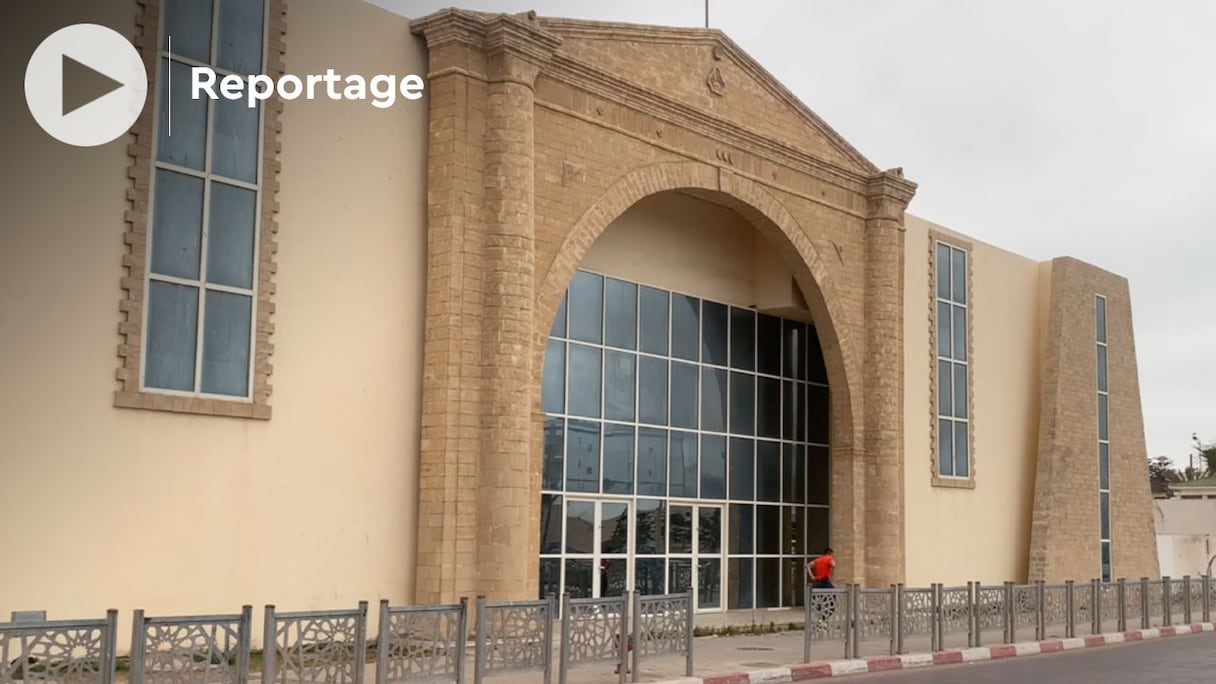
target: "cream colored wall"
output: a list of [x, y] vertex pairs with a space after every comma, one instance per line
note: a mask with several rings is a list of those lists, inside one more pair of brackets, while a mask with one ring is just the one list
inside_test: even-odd
[[[1040, 334], [1043, 312], [1041, 264], [958, 234], [909, 214], [906, 220], [905, 321], [905, 401], [906, 583], [923, 586], [936, 582], [955, 585], [973, 580], [989, 583], [1025, 580], [1037, 453], [1040, 375]], [[930, 351], [929, 230], [960, 238], [972, 245], [972, 282], [970, 313], [973, 317], [973, 359], [975, 490], [932, 487], [930, 425], [936, 413], [930, 402]]]
[[776, 250], [750, 223], [728, 208], [677, 191], [646, 197], [620, 215], [592, 245], [579, 268], [707, 299], [740, 306], [783, 307], [791, 305], [790, 289], [793, 275], [782, 263]]
[[[349, 607], [383, 598], [398, 602], [412, 599], [416, 528], [416, 488], [425, 251], [426, 102], [400, 100], [392, 110], [322, 99], [288, 101], [284, 115], [272, 419], [267, 422], [113, 408], [127, 166], [126, 139], [88, 150], [60, 145], [37, 128], [19, 95], [0, 101], [5, 153], [0, 201], [7, 213], [0, 234], [0, 330], [4, 331], [0, 370], [0, 620], [16, 609], [46, 609], [52, 618], [100, 617], [108, 607], [120, 609], [120, 644], [126, 646], [134, 607], [153, 614], [237, 612], [243, 604], [276, 603], [282, 611]], [[426, 74], [425, 50], [403, 19], [357, 0], [291, 0], [288, 14], [287, 73]], [[0, 63], [10, 84], [20, 83], [29, 54], [43, 37], [64, 24], [92, 20], [132, 34], [136, 3], [75, 1], [77, 12], [59, 3], [27, 3], [0, 43]]]

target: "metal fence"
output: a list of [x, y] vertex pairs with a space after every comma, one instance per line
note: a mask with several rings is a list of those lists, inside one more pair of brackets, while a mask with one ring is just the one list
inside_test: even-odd
[[964, 587], [909, 588], [897, 584], [885, 589], [860, 588], [806, 589], [805, 604], [804, 660], [811, 662], [817, 643], [843, 643], [845, 658], [855, 658], [881, 651], [894, 655], [917, 651], [935, 652], [964, 645], [974, 647], [994, 643], [1011, 644], [1019, 641], [1077, 637], [1086, 632], [1093, 634], [1211, 621], [1216, 607], [1216, 579], [1190, 578], [1103, 582], [1048, 584], [1042, 583], [989, 585], [973, 582]]
[[[375, 639], [369, 639], [367, 602], [352, 609], [281, 613], [266, 605], [262, 654], [252, 652], [252, 606], [233, 614], [166, 617], [146, 616], [143, 610], [134, 611], [130, 653], [123, 661], [130, 684], [249, 684], [260, 666], [260, 684], [386, 684], [421, 681], [466, 683], [470, 669], [475, 684], [505, 673], [527, 673], [531, 681], [566, 684], [573, 668], [613, 666], [618, 684], [639, 681], [642, 662], [667, 657], [669, 668], [681, 661], [686, 677], [695, 673], [693, 593], [647, 596], [629, 591], [617, 597], [505, 602], [477, 600], [437, 606], [393, 606], [381, 600]], [[917, 587], [806, 589], [804, 600], [804, 660], [822, 659], [821, 646], [842, 646], [846, 658], [1049, 639], [1211, 621], [1216, 607], [1216, 579], [1190, 578], [1054, 584], [1048, 583]], [[117, 670], [117, 611], [110, 610], [102, 620], [47, 620], [45, 614], [19, 615], [0, 625], [0, 684], [113, 684]]]

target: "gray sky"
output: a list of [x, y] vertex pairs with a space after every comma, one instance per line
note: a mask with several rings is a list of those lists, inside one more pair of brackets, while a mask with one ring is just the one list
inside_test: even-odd
[[[1216, 439], [1216, 326], [1212, 303], [1216, 286], [1216, 0], [710, 0], [710, 26], [724, 31], [880, 168], [900, 166], [920, 187], [908, 211], [995, 245], [1039, 260], [1066, 255], [1094, 263], [1130, 279], [1148, 452], [1186, 461], [1194, 431], [1206, 441]], [[703, 26], [704, 0], [370, 0], [407, 16], [417, 17], [448, 6], [499, 12], [534, 10], [543, 15], [683, 26]]]

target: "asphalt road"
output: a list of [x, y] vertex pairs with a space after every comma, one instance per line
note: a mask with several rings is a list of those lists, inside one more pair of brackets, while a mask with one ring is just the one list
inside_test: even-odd
[[1196, 682], [1210, 682], [1216, 679], [1216, 631], [1140, 642], [1126, 643], [1059, 653], [969, 664], [955, 664], [922, 669], [853, 676], [847, 678], [848, 682], [883, 684], [1007, 684], [1031, 682], [1038, 684], [1172, 684]]

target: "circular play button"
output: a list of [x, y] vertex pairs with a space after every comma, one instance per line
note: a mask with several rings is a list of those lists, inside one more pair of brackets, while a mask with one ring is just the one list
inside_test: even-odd
[[74, 146], [91, 147], [110, 142], [127, 132], [142, 111], [147, 96], [147, 73], [138, 51], [125, 37], [109, 28], [94, 24], [76, 24], [59, 29], [44, 40], [30, 57], [25, 76], [25, 94], [30, 111], [37, 123], [50, 135], [60, 141]]

